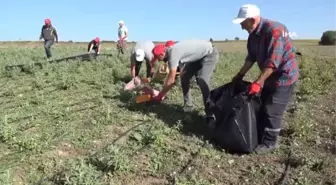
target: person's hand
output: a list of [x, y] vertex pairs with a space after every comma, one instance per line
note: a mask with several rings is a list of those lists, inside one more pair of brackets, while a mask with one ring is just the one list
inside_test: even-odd
[[160, 92], [157, 96], [153, 96], [151, 99], [152, 101], [157, 102], [162, 102], [162, 100], [163, 100], [165, 95], [164, 94]]
[[244, 79], [244, 74], [239, 73], [237, 74], [232, 78], [232, 82], [242, 81], [243, 77]]
[[253, 82], [249, 87], [249, 95], [254, 95], [260, 93], [261, 89], [261, 85], [257, 82]]

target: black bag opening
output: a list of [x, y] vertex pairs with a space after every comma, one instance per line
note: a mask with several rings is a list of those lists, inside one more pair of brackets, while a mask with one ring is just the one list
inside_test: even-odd
[[209, 99], [206, 106], [214, 113], [216, 120], [216, 127], [214, 131], [213, 139], [218, 146], [223, 149], [230, 152], [247, 153], [253, 152], [258, 144], [257, 119], [258, 121], [259, 110], [261, 103], [259, 97], [247, 95], [247, 88], [252, 83], [244, 81], [234, 83], [232, 82], [226, 84], [211, 91], [210, 92]]

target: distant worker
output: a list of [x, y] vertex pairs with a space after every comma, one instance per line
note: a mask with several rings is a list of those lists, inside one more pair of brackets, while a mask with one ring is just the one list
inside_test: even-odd
[[90, 41], [88, 45], [88, 53], [89, 53], [93, 50], [94, 50], [96, 55], [99, 55], [100, 53], [101, 44], [100, 43], [100, 39], [101, 38], [97, 37], [96, 38]]
[[128, 29], [124, 23], [123, 19], [122, 21], [121, 19], [119, 22], [118, 34], [118, 38], [117, 47], [120, 53], [124, 54], [124, 52], [127, 47], [128, 33]]
[[39, 37], [40, 41], [43, 37], [44, 41], [44, 46], [47, 58], [52, 58], [51, 47], [54, 43], [54, 42], [56, 38], [56, 43], [58, 43], [58, 35], [56, 30], [51, 23], [51, 21], [48, 17], [46, 20], [45, 18], [45, 24], [42, 26], [40, 38]]

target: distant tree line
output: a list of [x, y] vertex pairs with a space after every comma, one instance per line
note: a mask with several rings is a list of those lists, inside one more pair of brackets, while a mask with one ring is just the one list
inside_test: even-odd
[[336, 45], [336, 30], [329, 30], [324, 32], [323, 32], [322, 36], [320, 40], [319, 45]]

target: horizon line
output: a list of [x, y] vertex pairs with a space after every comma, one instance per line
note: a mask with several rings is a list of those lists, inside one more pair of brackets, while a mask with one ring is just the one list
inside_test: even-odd
[[[1, 41], [0, 39], [0, 43], [4, 43], [19, 42], [45, 42], [42, 40], [43, 41], [35, 40], [13, 40]], [[228, 42], [233, 41], [237, 42], [242, 41], [247, 41], [247, 39], [243, 39], [235, 40], [233, 39], [229, 40], [223, 39], [225, 40], [213, 40], [213, 42]], [[314, 39], [310, 38], [305, 38], [300, 39], [291, 39], [294, 41], [315, 41], [315, 40], [319, 41], [321, 39], [317, 38]], [[59, 43], [87, 43], [91, 41], [76, 41], [71, 40], [67, 41], [59, 41]], [[115, 40], [103, 40], [100, 42], [118, 42]], [[151, 41], [153, 42], [160, 43], [164, 43], [167, 41]], [[135, 43], [139, 41], [137, 41], [127, 41], [127, 43]], [[178, 40], [174, 40], [174, 42], [179, 42]]]

